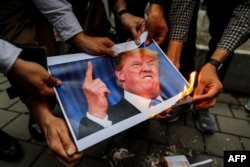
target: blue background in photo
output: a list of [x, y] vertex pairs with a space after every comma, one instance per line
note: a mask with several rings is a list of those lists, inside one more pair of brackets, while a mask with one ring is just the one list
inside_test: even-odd
[[[114, 71], [116, 58], [107, 57], [106, 56], [90, 59], [72, 62], [56, 65], [48, 66], [53, 76], [62, 80], [63, 82], [62, 86], [56, 88], [64, 109], [72, 127], [76, 137], [78, 138], [78, 129], [80, 121], [86, 114], [88, 107], [85, 96], [81, 88], [83, 83], [87, 66], [87, 62], [91, 61], [93, 65], [93, 79], [100, 78], [107, 86], [110, 91], [108, 98], [109, 105], [114, 105], [119, 101], [123, 94], [123, 89], [116, 85], [116, 77]], [[138, 47], [146, 47], [159, 53], [160, 71], [160, 78], [161, 82], [162, 96], [166, 98], [174, 96], [183, 91], [184, 87], [183, 83], [187, 84], [186, 80], [173, 68], [171, 63], [167, 60], [164, 54], [156, 44], [152, 43], [149, 46], [141, 45]]]

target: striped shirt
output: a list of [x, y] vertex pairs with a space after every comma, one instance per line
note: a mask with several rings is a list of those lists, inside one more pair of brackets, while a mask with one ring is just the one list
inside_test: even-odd
[[233, 52], [235, 49], [241, 45], [250, 38], [250, 2], [249, 0], [245, 0], [245, 1], [235, 8], [235, 9], [228, 25], [224, 32], [220, 41], [218, 44], [217, 48], [225, 50], [229, 52]]
[[195, 0], [173, 0], [171, 1], [170, 16], [169, 14], [170, 21], [168, 24], [170, 30], [169, 35], [170, 40], [174, 40], [182, 42], [186, 42], [188, 37], [188, 33], [190, 25], [191, 20], [193, 15], [195, 4], [198, 2]]

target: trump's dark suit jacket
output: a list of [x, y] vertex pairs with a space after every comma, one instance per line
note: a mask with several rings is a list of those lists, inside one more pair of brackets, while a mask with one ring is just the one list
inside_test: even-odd
[[[118, 122], [126, 119], [137, 114], [141, 113], [139, 110], [126, 100], [127, 99], [122, 98], [118, 103], [110, 107], [109, 107], [107, 112], [109, 120], [113, 122], [111, 123], [114, 124]], [[104, 127], [91, 120], [90, 120], [86, 117], [85, 117], [81, 119], [81, 120], [79, 128], [79, 138], [82, 138], [91, 134], [102, 129], [104, 129]]]

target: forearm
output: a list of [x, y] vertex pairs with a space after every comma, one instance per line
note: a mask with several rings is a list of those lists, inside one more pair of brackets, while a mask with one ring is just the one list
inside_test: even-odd
[[73, 12], [71, 4], [68, 1], [64, 0], [60, 0], [56, 1], [52, 0], [45, 0], [47, 1], [41, 0], [33, 0], [33, 1], [36, 6], [45, 16], [58, 32], [64, 41], [65, 41], [79, 33], [83, 31], [81, 26]]
[[162, 5], [155, 3], [151, 3], [147, 14], [148, 14], [148, 17], [155, 17], [156, 18], [160, 16], [160, 17], [164, 17], [164, 10]]
[[180, 67], [180, 60], [183, 44], [183, 42], [176, 41], [170, 40], [168, 44], [166, 53], [169, 58], [176, 67], [177, 68], [179, 69]]
[[41, 97], [35, 96], [37, 97], [30, 98], [30, 99], [26, 101], [26, 105], [31, 113], [35, 120], [38, 124], [43, 130], [50, 125], [54, 121], [55, 117], [52, 112], [53, 109], [55, 104], [55, 97]]
[[180, 54], [183, 46], [183, 42], [173, 41], [175, 40], [170, 40], [168, 46], [167, 51], [175, 51], [176, 54]]
[[220, 49], [217, 48], [211, 57], [211, 59], [214, 59], [220, 62], [221, 63], [223, 63], [227, 58], [230, 53], [226, 50]]
[[6, 75], [10, 70], [16, 61], [16, 60], [20, 54], [22, 50], [23, 49], [18, 48], [11, 44], [5, 41], [0, 39], [0, 68], [0, 72]]

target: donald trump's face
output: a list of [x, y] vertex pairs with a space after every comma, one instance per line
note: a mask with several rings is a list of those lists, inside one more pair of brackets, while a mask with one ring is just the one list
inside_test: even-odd
[[116, 75], [119, 80], [120, 81], [123, 88], [127, 91], [145, 98], [153, 98], [157, 97], [160, 93], [160, 86], [159, 69], [158, 54], [155, 52], [145, 48], [139, 48], [129, 52], [129, 53], [123, 56], [121, 66], [116, 70]]

